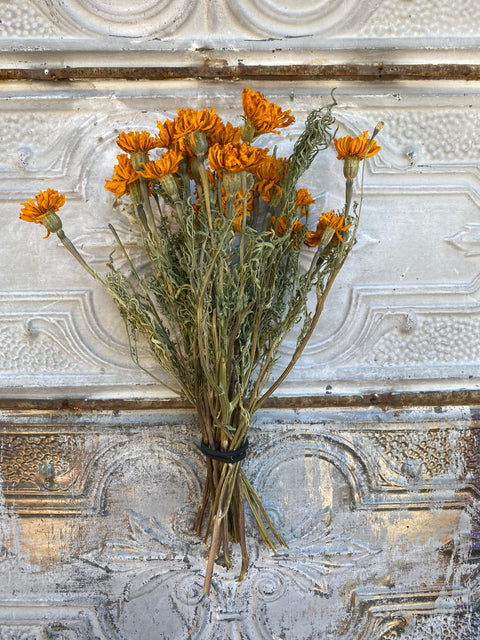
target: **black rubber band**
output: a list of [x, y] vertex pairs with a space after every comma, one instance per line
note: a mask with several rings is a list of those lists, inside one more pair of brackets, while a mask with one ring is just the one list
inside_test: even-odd
[[242, 461], [246, 456], [248, 445], [248, 439], [246, 439], [244, 444], [237, 449], [229, 451], [219, 451], [211, 448], [202, 442], [200, 444], [200, 449], [206, 456], [210, 458], [226, 464], [233, 464]]

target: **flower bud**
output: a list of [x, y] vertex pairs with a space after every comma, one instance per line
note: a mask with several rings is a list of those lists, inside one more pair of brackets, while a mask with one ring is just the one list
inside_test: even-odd
[[223, 174], [223, 184], [228, 199], [229, 198], [235, 198], [240, 190], [241, 188], [242, 177], [241, 176], [242, 172], [225, 171]]
[[62, 222], [59, 216], [52, 210], [41, 219], [41, 223], [42, 223], [49, 233], [58, 233], [62, 228]]
[[202, 131], [194, 131], [186, 138], [191, 149], [196, 156], [204, 156], [208, 149], [208, 144], [206, 136]]
[[138, 180], [128, 185], [129, 193], [131, 200], [134, 205], [142, 204], [144, 200], [141, 190], [140, 181]]
[[349, 155], [345, 157], [343, 170], [344, 176], [347, 180], [353, 180], [357, 176], [359, 168], [360, 162], [360, 158], [357, 156], [353, 156]]
[[177, 185], [175, 180], [172, 175], [166, 175], [160, 178], [160, 182], [165, 191], [167, 195], [175, 201], [179, 199], [179, 195]]

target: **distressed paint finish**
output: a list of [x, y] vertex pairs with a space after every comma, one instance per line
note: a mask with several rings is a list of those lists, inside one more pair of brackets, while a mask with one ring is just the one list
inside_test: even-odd
[[[3, 416], [1, 462], [9, 477], [4, 476], [2, 576], [0, 584], [0, 630], [5, 638], [12, 628], [37, 638], [64, 637], [99, 638], [288, 638], [294, 629], [296, 638], [377, 639], [412, 635], [428, 629], [432, 619], [470, 639], [469, 629], [477, 629], [479, 515], [474, 503], [480, 489], [477, 472], [480, 452], [480, 424], [465, 406], [436, 410], [397, 411], [361, 410], [266, 410], [259, 415], [251, 437], [252, 446], [244, 467], [290, 547], [275, 556], [264, 549], [252, 526], [248, 540], [251, 564], [244, 582], [237, 582], [239, 553], [237, 548], [230, 572], [217, 563], [211, 596], [201, 594], [206, 548], [191, 530], [205, 472], [193, 414], [175, 411], [141, 412], [27, 413], [12, 412]], [[17, 461], [15, 482], [12, 460]], [[54, 636], [57, 626], [65, 635]]]
[[[0, 0], [0, 87], [2, 266], [0, 307], [0, 640], [290, 640], [477, 640], [480, 636], [480, 348], [480, 229], [478, 187], [480, 100], [477, 3], [466, 0], [313, 0], [305, 4], [290, 0], [178, 0], [174, 3], [148, 0]], [[113, 219], [134, 255], [139, 239], [129, 224], [128, 211], [102, 189], [115, 161], [115, 138], [120, 129], [155, 129], [155, 120], [173, 116], [178, 106], [215, 107], [222, 116], [240, 123], [240, 89], [250, 85], [295, 114], [297, 122], [287, 137], [270, 136], [264, 144], [287, 154], [309, 110], [326, 102], [336, 86], [339, 133], [355, 135], [383, 119], [382, 151], [368, 166], [359, 240], [329, 299], [322, 323], [293, 373], [256, 419], [244, 467], [290, 547], [275, 557], [262, 547], [250, 520], [247, 524], [251, 565], [243, 583], [238, 583], [239, 553], [234, 549], [234, 565], [228, 573], [218, 560], [210, 597], [202, 595], [206, 548], [191, 530], [204, 478], [195, 417], [187, 405], [133, 367], [116, 308], [52, 239], [18, 221], [19, 203], [48, 185], [66, 193], [65, 228], [87, 259], [101, 271], [112, 248], [106, 225]], [[321, 158], [306, 180], [322, 211], [341, 206], [342, 181], [334, 152]], [[293, 344], [287, 342], [280, 358], [287, 360]]]

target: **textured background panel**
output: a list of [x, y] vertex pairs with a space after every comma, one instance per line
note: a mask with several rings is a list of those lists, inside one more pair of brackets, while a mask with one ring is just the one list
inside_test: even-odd
[[[379, 137], [383, 150], [369, 162], [365, 176], [365, 198], [358, 241], [327, 302], [325, 313], [301, 360], [280, 393], [331, 393], [403, 390], [444, 390], [456, 387], [477, 388], [480, 299], [478, 223], [478, 151], [475, 136], [480, 108], [477, 83], [468, 84], [468, 94], [461, 83], [449, 83], [432, 94], [427, 83], [359, 87], [340, 83], [336, 93], [338, 105], [335, 109], [340, 134], [357, 134], [383, 118], [387, 124]], [[148, 82], [83, 84], [36, 85], [26, 94], [22, 83], [7, 84], [0, 99], [6, 154], [0, 172], [0, 193], [6, 240], [6, 259], [12, 268], [6, 273], [0, 300], [0, 338], [4, 346], [0, 366], [3, 387], [46, 388], [88, 386], [92, 392], [108, 395], [128, 383], [136, 384], [128, 395], [145, 394], [149, 379], [131, 365], [120, 319], [112, 303], [53, 238], [42, 240], [42, 229], [18, 220], [19, 203], [48, 185], [67, 194], [67, 204], [62, 211], [66, 232], [94, 267], [103, 273], [113, 244], [106, 225], [113, 220], [135, 259], [140, 259], [139, 235], [131, 223], [127, 206], [113, 206], [114, 197], [103, 188], [104, 179], [110, 177], [118, 149], [114, 141], [120, 130], [145, 129], [155, 133], [157, 120], [174, 117], [178, 106], [187, 104], [197, 109], [215, 105], [224, 118], [240, 124], [242, 83]], [[278, 143], [278, 154], [288, 156], [310, 108], [326, 103], [331, 84], [301, 85], [273, 82], [260, 87], [274, 100], [294, 111], [297, 121], [285, 136], [266, 135], [261, 143], [271, 148]], [[343, 206], [343, 176], [333, 149], [321, 154], [301, 182], [314, 193], [316, 214]], [[294, 334], [283, 348], [283, 363], [294, 348]], [[308, 265], [312, 250], [305, 249], [304, 266]], [[20, 248], [27, 243], [30, 249], [26, 255]]]
[[[243, 583], [237, 581], [240, 557], [234, 545], [232, 570], [228, 571], [218, 561], [210, 597], [202, 594], [206, 548], [191, 530], [201, 492], [205, 466], [198, 448], [197, 422], [191, 414], [178, 412], [51, 414], [37, 412], [4, 414], [1, 421], [4, 501], [1, 506], [4, 547], [0, 559], [0, 637], [55, 637], [116, 640], [194, 638], [202, 640], [245, 637], [253, 640], [294, 637], [305, 640], [326, 635], [339, 640], [371, 640], [404, 637], [437, 640], [436, 625], [445, 633], [456, 630], [462, 640], [478, 629], [478, 550], [476, 544], [480, 522], [473, 500], [480, 488], [475, 473], [478, 463], [479, 431], [466, 406], [438, 411], [264, 411], [258, 418], [250, 439], [252, 446], [244, 468], [290, 547], [274, 556], [263, 547], [249, 518], [247, 523], [250, 566]], [[464, 456], [465, 451], [477, 451], [476, 462]], [[75, 469], [76, 481], [68, 480], [68, 472]], [[16, 468], [11, 464], [14, 457], [22, 462]], [[52, 635], [55, 628], [65, 635]]]
[[[275, 0], [68, 0], [0, 0], [0, 213], [2, 233], [0, 307], [0, 640], [314, 640], [476, 640], [480, 635], [480, 418], [466, 403], [478, 402], [480, 325], [480, 138], [479, 5], [468, 0]], [[383, 120], [382, 151], [369, 162], [365, 177], [365, 198], [358, 241], [331, 294], [313, 339], [273, 402], [278, 408], [257, 415], [244, 468], [290, 547], [274, 557], [263, 547], [248, 515], [247, 536], [251, 567], [239, 584], [240, 554], [234, 546], [231, 572], [218, 559], [210, 597], [202, 596], [206, 548], [191, 529], [205, 474], [196, 417], [172, 400], [170, 392], [131, 364], [122, 323], [113, 304], [54, 238], [42, 241], [42, 228], [19, 221], [20, 202], [49, 186], [67, 194], [63, 225], [84, 257], [103, 273], [113, 244], [106, 225], [113, 220], [135, 259], [139, 257], [138, 236], [125, 207], [102, 187], [116, 160], [115, 138], [120, 130], [155, 130], [156, 120], [174, 117], [177, 107], [216, 107], [221, 116], [240, 124], [242, 87], [250, 86], [293, 112], [298, 120], [287, 135], [265, 137], [264, 144], [287, 156], [310, 109], [325, 103], [336, 86], [338, 133], [355, 135]], [[303, 181], [317, 199], [317, 213], [342, 206], [343, 178], [333, 150], [322, 154]], [[280, 360], [285, 364], [294, 346], [294, 334], [284, 345]], [[300, 410], [310, 403], [339, 408]]]

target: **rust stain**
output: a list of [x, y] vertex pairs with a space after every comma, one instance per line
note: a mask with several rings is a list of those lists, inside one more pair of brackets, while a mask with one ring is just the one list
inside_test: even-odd
[[206, 80], [210, 79], [227, 80], [247, 79], [258, 80], [293, 80], [297, 79], [312, 80], [386, 81], [401, 80], [480, 80], [480, 65], [468, 64], [344, 64], [322, 65], [297, 64], [283, 65], [228, 65], [227, 60], [211, 58], [197, 65], [149, 67], [96, 67], [30, 68], [0, 69], [0, 80], [68, 81], [121, 79], [130, 80], [166, 80], [192, 78]]
[[[439, 415], [443, 412], [443, 406], [472, 406], [472, 418], [480, 421], [480, 390], [452, 390], [450, 391], [395, 392], [356, 394], [332, 394], [304, 396], [272, 397], [264, 404], [265, 408], [286, 409], [300, 409], [338, 407], [376, 407], [387, 410], [407, 407], [434, 407]], [[0, 410], [18, 411], [27, 410], [66, 411], [78, 416], [85, 411], [98, 411], [147, 410], [192, 409], [192, 405], [182, 398], [162, 399], [98, 399], [64, 398], [51, 399], [5, 397], [0, 399]]]

